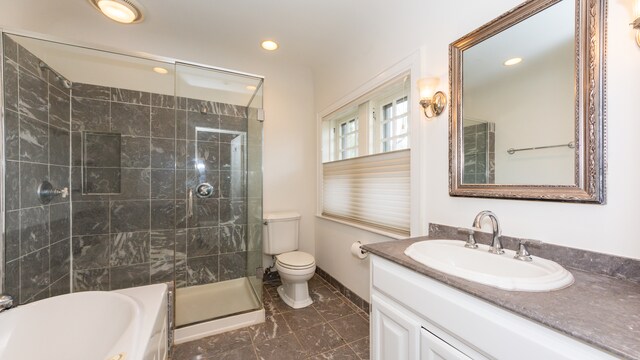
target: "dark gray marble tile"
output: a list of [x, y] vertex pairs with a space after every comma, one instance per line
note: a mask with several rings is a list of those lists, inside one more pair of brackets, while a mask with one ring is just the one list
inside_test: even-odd
[[175, 130], [176, 128], [176, 111], [173, 109], [155, 107], [151, 107], [151, 136], [159, 138], [169, 138], [174, 139], [176, 136]]
[[58, 165], [69, 166], [70, 146], [70, 136], [69, 131], [61, 129], [57, 127], [53, 126], [49, 126], [49, 163], [54, 165]]
[[160, 170], [153, 169], [151, 172], [151, 199], [175, 199], [175, 170]]
[[212, 227], [206, 228], [199, 228], [187, 229], [187, 246], [186, 253], [189, 258], [201, 256], [213, 255], [219, 253], [219, 236], [217, 227]]
[[187, 167], [187, 142], [184, 140], [176, 140], [176, 169], [186, 169]]
[[130, 232], [148, 230], [150, 226], [150, 206], [149, 201], [112, 201], [110, 206], [111, 210], [111, 233], [124, 232]]
[[21, 222], [20, 227], [20, 236], [21, 242], [20, 247], [22, 256], [45, 247], [49, 245], [49, 206], [39, 206], [37, 207], [29, 208], [20, 210], [20, 218]]
[[138, 137], [122, 136], [121, 162], [122, 167], [147, 168], [150, 166], [150, 138]]
[[121, 163], [121, 138], [120, 134], [114, 133], [104, 133], [86, 132], [84, 135], [84, 155], [83, 153], [84, 166], [108, 168], [120, 167]]
[[187, 227], [187, 208], [186, 210], [187, 205], [186, 201], [181, 200], [177, 200], [175, 204], [176, 218], [176, 229], [182, 229]]
[[66, 294], [71, 293], [71, 292], [70, 276], [68, 272], [65, 276], [52, 283], [50, 287], [50, 296], [57, 296]]
[[[90, 193], [85, 185], [82, 177], [83, 173], [82, 168], [78, 166], [73, 166], [71, 169], [71, 184], [70, 189], [72, 194], [71, 199], [72, 202], [87, 201], [91, 202], [102, 201], [109, 201], [109, 196], [104, 194]], [[118, 175], [114, 173], [114, 180], [116, 175]]]
[[184, 110], [188, 109], [187, 108], [187, 98], [183, 97], [176, 97], [176, 103], [177, 109]]
[[70, 270], [70, 239], [66, 239], [52, 244], [50, 248], [50, 274], [51, 282], [53, 283], [67, 276], [67, 283]]
[[120, 195], [111, 196], [113, 200], [137, 200], [148, 199], [150, 194], [150, 177], [151, 169], [143, 169], [123, 168], [121, 171]]
[[5, 263], [4, 286], [3, 292], [12, 296], [19, 301], [20, 297], [20, 259], [16, 259]]
[[307, 307], [302, 309], [297, 309], [296, 311], [292, 311], [283, 313], [285, 319], [290, 327], [294, 332], [320, 324], [324, 322], [324, 320], [320, 314], [312, 307]]
[[16, 161], [6, 161], [5, 188], [5, 202], [6, 210], [14, 210], [20, 208], [20, 163]]
[[198, 198], [194, 196], [193, 205], [193, 216], [188, 219], [188, 227], [210, 227], [219, 225], [219, 204], [218, 199], [210, 198]]
[[151, 138], [151, 167], [159, 169], [174, 169], [176, 161], [175, 158], [176, 153], [175, 150], [175, 141], [171, 139], [161, 139]]
[[245, 145], [237, 144], [229, 144], [221, 143], [220, 145], [219, 162], [220, 170], [244, 171], [243, 166], [244, 162], [243, 160], [245, 148]]
[[74, 97], [87, 98], [99, 100], [110, 100], [110, 88], [102, 86], [80, 83], [74, 82], [72, 88], [72, 96]]
[[119, 194], [122, 188], [121, 179], [121, 170], [118, 168], [102, 168], [86, 167], [83, 172], [84, 177], [83, 190], [84, 194]]
[[18, 44], [18, 63], [23, 71], [26, 71], [35, 76], [40, 78], [44, 78], [44, 75], [43, 75], [39, 65], [41, 61], [38, 57], [22, 46]]
[[18, 56], [18, 46], [14, 39], [10, 36], [6, 34], [3, 34], [3, 46], [4, 56], [9, 59], [15, 62], [17, 62]]
[[[67, 166], [63, 166], [49, 165], [49, 180], [52, 185], [56, 188], [70, 188], [70, 168]], [[51, 200], [51, 204], [65, 203], [69, 202], [69, 198], [63, 198], [62, 196], [58, 196]]]
[[187, 137], [187, 126], [188, 128], [187, 119], [187, 112], [183, 110], [176, 110], [176, 138], [179, 139], [186, 139]]
[[329, 323], [340, 335], [345, 341], [349, 343], [354, 341], [359, 340], [369, 335], [369, 325], [368, 321], [367, 321], [357, 314], [352, 315], [348, 316], [337, 319], [330, 322]]
[[213, 111], [212, 102], [204, 100], [190, 98], [186, 98], [186, 109], [190, 112], [206, 115], [206, 114], [213, 115]]
[[292, 360], [301, 359], [306, 356], [306, 352], [300, 344], [293, 333], [255, 344], [255, 348], [259, 358], [262, 360]]
[[314, 301], [313, 306], [322, 316], [325, 320], [329, 321], [350, 315], [355, 314], [355, 310], [339, 296], [335, 293], [332, 292], [325, 286], [310, 290], [310, 295]]
[[73, 270], [83, 270], [109, 267], [109, 235], [95, 235], [93, 236], [74, 236], [72, 240]]
[[[185, 359], [234, 359], [236, 355], [235, 351], [252, 346], [250, 332], [245, 329], [239, 329], [185, 343], [177, 345], [174, 350], [174, 359], [178, 360]], [[248, 354], [243, 349], [242, 354]], [[253, 358], [256, 358], [254, 353]]]
[[49, 143], [48, 124], [29, 118], [21, 115], [19, 136], [20, 138], [20, 160], [24, 161], [41, 163], [45, 164], [49, 162]]
[[246, 132], [247, 130], [247, 120], [246, 118], [224, 115], [220, 115], [220, 129], [235, 131]]
[[[307, 355], [314, 355], [326, 352], [346, 344], [335, 330], [333, 330], [331, 326], [326, 323], [323, 323], [312, 327], [303, 329], [296, 332], [296, 336], [305, 351]], [[355, 353], [351, 352], [353, 355], [355, 360]], [[347, 348], [350, 352], [352, 350]]]
[[64, 203], [50, 205], [50, 209], [49, 213], [50, 219], [50, 242], [55, 243], [65, 239], [67, 239], [71, 236], [70, 231], [70, 220], [71, 216], [70, 211], [70, 206], [68, 202]]
[[177, 288], [183, 288], [189, 286], [188, 280], [188, 276], [187, 259], [185, 255], [176, 253], [175, 264], [175, 283]]
[[251, 334], [253, 343], [255, 344], [280, 337], [287, 334], [291, 333], [291, 330], [285, 320], [283, 316], [278, 314], [278, 315], [267, 316], [264, 323], [252, 326], [248, 328]]
[[217, 132], [208, 132], [202, 133], [196, 130], [197, 127], [210, 129], [214, 130], [219, 128], [219, 116], [212, 114], [202, 114], [198, 112], [192, 112], [190, 111], [186, 113], [187, 126], [186, 129], [186, 138], [190, 140], [206, 140], [200, 136], [207, 136], [209, 140], [213, 140], [217, 141]]
[[151, 105], [155, 107], [167, 108], [174, 109], [175, 107], [176, 99], [174, 95], [167, 95], [161, 94], [151, 93]]
[[9, 110], [5, 111], [5, 153], [6, 159], [11, 160], [19, 160], [19, 146], [20, 142], [19, 117], [17, 112]]
[[110, 110], [110, 102], [102, 100], [97, 100], [93, 99], [72, 97], [71, 127], [73, 131], [88, 131], [109, 132], [111, 115]]
[[49, 112], [48, 116], [49, 124], [60, 128], [70, 130], [71, 110], [71, 100], [69, 94], [62, 91], [53, 86], [49, 86], [49, 92], [48, 96], [49, 106]]
[[5, 217], [5, 254], [4, 252], [5, 259], [5, 263], [16, 259], [21, 256], [20, 249], [20, 211], [7, 211]]
[[188, 195], [188, 189], [195, 191], [197, 186], [202, 183], [208, 183], [213, 186], [214, 191], [210, 198], [220, 198], [219, 173], [218, 171], [190, 170], [186, 170], [186, 183], [183, 183], [180, 189], [176, 189], [176, 196], [180, 198], [186, 198]]
[[232, 253], [220, 254], [219, 259], [219, 275], [220, 281], [230, 280], [239, 278], [247, 276], [247, 252], [238, 252], [236, 253]]
[[110, 239], [110, 266], [114, 267], [119, 266], [132, 265], [150, 262], [150, 233], [145, 231], [146, 232], [131, 232], [111, 234]]
[[245, 185], [245, 179], [244, 172], [238, 171], [231, 171], [225, 170], [220, 172], [220, 198], [244, 198], [246, 193], [244, 183]]
[[85, 201], [81, 202], [74, 202], [72, 210], [72, 228], [73, 235], [88, 235], [105, 234], [109, 233], [109, 203], [106, 201], [100, 201], [88, 202]]
[[203, 171], [210, 171], [219, 170], [220, 166], [220, 155], [219, 148], [220, 146], [218, 142], [204, 142], [188, 141], [187, 145], [186, 162], [187, 169], [197, 169]]
[[48, 83], [50, 86], [50, 92], [52, 89], [56, 89], [70, 95], [70, 90], [67, 86], [66, 81], [65, 83], [66, 78], [58, 76], [50, 71], [49, 71], [44, 74]]
[[356, 354], [361, 360], [369, 360], [370, 358], [370, 347], [369, 336], [368, 336], [364, 338], [356, 341], [349, 344], [349, 346]]
[[20, 260], [20, 303], [27, 301], [40, 292], [46, 289], [50, 285], [49, 247], [44, 248], [21, 257]]
[[82, 145], [82, 132], [78, 131], [72, 131], [70, 137], [71, 135], [71, 166], [83, 166], [82, 159], [83, 146]]
[[150, 105], [151, 98], [150, 93], [132, 90], [117, 88], [111, 88], [111, 100], [115, 102], [129, 103], [134, 104], [146, 105]]
[[214, 283], [218, 281], [218, 255], [211, 255], [213, 256], [208, 256], [193, 258], [187, 258], [187, 282], [189, 286], [206, 284], [210, 283]]
[[7, 110], [15, 111], [18, 112], [19, 93], [18, 80], [18, 69], [16, 64], [10, 61], [4, 61], [4, 95], [5, 106]]
[[246, 212], [246, 202], [242, 200], [238, 200], [220, 199], [220, 208], [219, 217], [220, 225], [239, 225], [247, 223]]
[[152, 283], [158, 283], [172, 281], [174, 280], [175, 239], [175, 231], [171, 230], [167, 231], [152, 231], [150, 235], [150, 274]]
[[20, 165], [20, 192], [21, 196], [20, 199], [21, 203], [20, 204], [21, 208], [32, 207], [42, 205], [37, 195], [37, 187], [45, 180], [49, 180], [48, 165], [21, 162]]
[[246, 225], [226, 225], [224, 226], [220, 226], [219, 234], [220, 236], [220, 253], [230, 253], [243, 251], [247, 250], [247, 229]]
[[111, 103], [111, 131], [120, 133], [124, 135], [139, 136], [147, 137], [150, 136], [150, 106], [113, 102], [115, 103]]
[[101, 269], [97, 269], [77, 270], [73, 271], [73, 292], [82, 291], [110, 291], [109, 284], [110, 273], [108, 268], [103, 268]]
[[150, 225], [152, 230], [156, 230], [175, 229], [175, 200], [151, 200], [151, 223]]

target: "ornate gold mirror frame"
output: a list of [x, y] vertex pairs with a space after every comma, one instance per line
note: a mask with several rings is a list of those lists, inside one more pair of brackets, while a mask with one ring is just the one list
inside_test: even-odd
[[529, 0], [451, 44], [449, 48], [450, 96], [451, 101], [449, 125], [449, 188], [451, 196], [480, 197], [514, 199], [527, 199], [605, 204], [606, 140], [606, 91], [605, 74], [606, 44], [606, 0], [575, 0], [575, 46], [575, 175], [574, 185], [521, 185], [467, 184], [463, 183], [463, 122], [462, 105], [464, 100], [462, 92], [463, 78], [462, 58], [464, 51], [490, 37], [548, 8], [562, 0]]

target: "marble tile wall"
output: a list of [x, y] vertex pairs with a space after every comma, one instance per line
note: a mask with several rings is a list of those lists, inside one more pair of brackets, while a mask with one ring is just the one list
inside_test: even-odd
[[5, 192], [4, 196], [6, 209], [5, 258], [5, 291], [15, 297], [20, 304], [70, 292], [69, 268], [70, 252], [70, 206], [69, 199], [55, 198], [50, 204], [42, 205], [36, 195], [37, 186], [45, 179], [60, 188], [69, 186], [69, 137], [70, 115], [69, 111], [70, 93], [54, 75], [40, 69], [39, 64], [41, 60], [5, 35], [3, 39], [5, 130], [4, 137], [6, 154]]
[[495, 183], [495, 123], [486, 122], [484, 123], [464, 127], [464, 183], [469, 184], [491, 184]]
[[[246, 214], [247, 201], [243, 186], [238, 189], [233, 183], [244, 184], [245, 173], [231, 162], [238, 157], [232, 153], [245, 151], [232, 141], [237, 135], [214, 132], [196, 132], [197, 127], [247, 132], [246, 108], [231, 105], [95, 85], [75, 83], [72, 89], [71, 104], [73, 235], [71, 243], [73, 258], [73, 291], [115, 289], [169, 281], [175, 278], [177, 287], [210, 283], [246, 276], [247, 243]], [[120, 133], [120, 193], [107, 195], [89, 194], [82, 187], [82, 131]], [[188, 189], [193, 189], [201, 182], [210, 182], [215, 188], [213, 196], [205, 199], [194, 197], [192, 216], [188, 216]]]

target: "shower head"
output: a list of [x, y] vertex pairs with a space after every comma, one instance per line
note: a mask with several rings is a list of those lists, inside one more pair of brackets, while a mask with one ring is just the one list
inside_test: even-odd
[[45, 70], [47, 70], [51, 72], [55, 75], [56, 79], [57, 80], [61, 81], [61, 82], [66, 89], [71, 89], [72, 85], [71, 81], [67, 79], [55, 70], [54, 69], [50, 67], [42, 61], [40, 61], [39, 64], [40, 69]]

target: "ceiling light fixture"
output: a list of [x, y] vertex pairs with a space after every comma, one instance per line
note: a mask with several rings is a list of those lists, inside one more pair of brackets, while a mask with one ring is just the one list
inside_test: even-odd
[[252, 85], [248, 85], [247, 87], [246, 85], [246, 89], [250, 91], [254, 91], [258, 88], [257, 87]]
[[279, 46], [275, 41], [271, 40], [266, 40], [261, 43], [261, 47], [266, 50], [271, 51], [277, 50]]
[[515, 57], [507, 60], [503, 63], [503, 65], [507, 66], [511, 66], [521, 63], [523, 59], [519, 57]]
[[154, 66], [153, 71], [159, 74], [167, 74], [168, 72], [168, 70], [162, 67], [155, 67]]
[[125, 24], [136, 23], [142, 21], [143, 17], [142, 13], [140, 10], [140, 6], [135, 3], [131, 0], [90, 0], [90, 3], [103, 14], [114, 21]]

